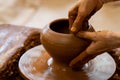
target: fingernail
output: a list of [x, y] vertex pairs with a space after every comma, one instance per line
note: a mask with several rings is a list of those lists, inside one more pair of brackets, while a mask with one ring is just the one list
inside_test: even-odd
[[71, 30], [73, 32], [74, 32], [78, 29], [76, 27], [72, 27]]

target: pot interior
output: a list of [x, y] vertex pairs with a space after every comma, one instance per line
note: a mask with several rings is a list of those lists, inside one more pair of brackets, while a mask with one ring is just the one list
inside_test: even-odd
[[57, 20], [51, 23], [50, 25], [50, 29], [53, 31], [64, 34], [69, 34], [70, 33], [69, 26], [69, 21], [66, 19], [60, 19], [62, 20]]

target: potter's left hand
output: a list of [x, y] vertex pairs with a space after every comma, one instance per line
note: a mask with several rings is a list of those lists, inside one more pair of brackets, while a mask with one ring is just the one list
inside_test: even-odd
[[78, 63], [82, 65], [83, 65], [88, 62], [88, 61], [92, 59], [98, 55], [103, 53], [104, 52], [114, 49], [120, 47], [120, 34], [109, 31], [105, 31], [93, 32], [86, 32], [84, 31], [82, 32], [83, 31], [77, 33], [77, 35], [78, 37], [92, 40], [92, 42], [85, 51], [84, 51], [70, 62], [70, 64], [69, 64], [71, 67], [77, 65]]

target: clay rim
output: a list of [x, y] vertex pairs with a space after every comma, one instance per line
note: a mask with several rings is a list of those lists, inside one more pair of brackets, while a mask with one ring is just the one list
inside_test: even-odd
[[[68, 34], [57, 32], [55, 31], [50, 28], [52, 24], [54, 24], [58, 22], [64, 21], [68, 21], [68, 19], [66, 18], [62, 18], [54, 20], [53, 21], [46, 25], [47, 26], [43, 29], [44, 31], [44, 29], [49, 31], [54, 34], [59, 35], [63, 36], [61, 35], [68, 36], [74, 36], [74, 34], [72, 33], [66, 33]], [[88, 29], [89, 30], [91, 26], [92, 25], [87, 25], [89, 26]]]

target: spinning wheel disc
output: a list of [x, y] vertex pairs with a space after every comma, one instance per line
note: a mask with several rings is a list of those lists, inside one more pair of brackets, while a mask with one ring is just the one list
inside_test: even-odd
[[92, 60], [87, 63], [83, 68], [83, 71], [78, 71], [76, 72], [72, 70], [68, 66], [64, 65], [57, 64], [52, 66], [52, 67], [49, 65], [48, 64], [49, 59], [51, 58], [45, 50], [42, 45], [40, 45], [38, 46], [33, 48], [29, 50], [25, 53], [23, 55], [20, 59], [19, 64], [19, 68], [21, 73], [26, 79], [35, 80], [106, 80], [110, 78], [113, 74], [115, 71], [116, 67], [115, 63], [113, 59], [108, 53], [104, 53], [98, 56]]

